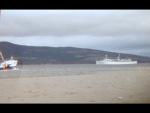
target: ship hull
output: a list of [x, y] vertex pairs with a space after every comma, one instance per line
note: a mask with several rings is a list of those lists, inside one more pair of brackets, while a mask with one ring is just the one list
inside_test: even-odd
[[17, 60], [7, 60], [5, 61], [0, 63], [0, 70], [11, 69], [15, 68], [17, 65]]
[[112, 62], [114, 61], [110, 62], [106, 62], [100, 61], [96, 61], [96, 64], [100, 64], [109, 65], [122, 65], [133, 64], [137, 64], [137, 61], [127, 62]]

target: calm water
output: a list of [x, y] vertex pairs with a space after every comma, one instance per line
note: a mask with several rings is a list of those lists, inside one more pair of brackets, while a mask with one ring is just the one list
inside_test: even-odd
[[84, 75], [104, 72], [105, 71], [120, 71], [133, 70], [145, 68], [150, 69], [150, 64], [146, 64], [130, 65], [117, 65], [113, 66], [109, 65], [104, 65], [86, 64], [68, 64], [62, 65], [58, 64], [56, 65], [22, 65], [18, 66], [19, 70], [14, 70], [4, 71], [0, 71], [0, 78], [8, 78], [23, 77], [27, 77], [44, 76], [63, 76], [80, 75]]

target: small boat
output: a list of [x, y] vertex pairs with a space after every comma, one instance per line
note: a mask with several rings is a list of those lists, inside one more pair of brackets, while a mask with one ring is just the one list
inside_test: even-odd
[[117, 65], [130, 64], [136, 64], [139, 62], [135, 61], [134, 61], [130, 59], [120, 59], [120, 53], [117, 58], [118, 59], [111, 59], [107, 57], [107, 55], [104, 56], [106, 57], [102, 60], [96, 61], [96, 64], [102, 64], [113, 65]]
[[13, 58], [12, 56], [9, 60], [5, 60], [3, 56], [2, 52], [0, 52], [1, 61], [0, 62], [0, 70], [4, 70], [11, 69], [17, 68], [16, 67], [18, 63], [18, 61], [13, 59]]

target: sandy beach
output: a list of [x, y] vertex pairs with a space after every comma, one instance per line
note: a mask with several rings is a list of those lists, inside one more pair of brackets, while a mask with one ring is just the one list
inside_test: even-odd
[[7, 78], [1, 78], [0, 81], [0, 103], [150, 103], [150, 67], [147, 67], [143, 68], [139, 68], [128, 70], [122, 71], [124, 70], [118, 71], [104, 71], [96, 72], [91, 74], [87, 74], [83, 76], [76, 75], [66, 76], [60, 76], [38, 77], [29, 77]]

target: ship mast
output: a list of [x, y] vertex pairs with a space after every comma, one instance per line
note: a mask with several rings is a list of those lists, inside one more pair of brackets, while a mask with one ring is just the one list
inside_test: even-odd
[[105, 53], [105, 59], [109, 58], [108, 57], [107, 53], [106, 55]]
[[[0, 57], [3, 62], [4, 60], [4, 58], [2, 52], [0, 50]], [[1, 17], [1, 9], [0, 11], [0, 19]]]
[[120, 53], [117, 58], [119, 61], [120, 59]]
[[2, 61], [4, 61], [4, 58], [2, 52], [0, 50], [0, 56]]

